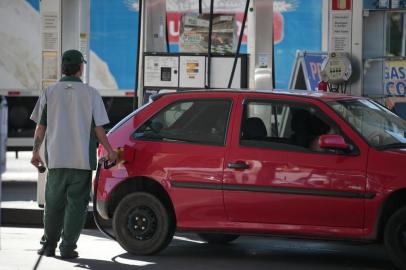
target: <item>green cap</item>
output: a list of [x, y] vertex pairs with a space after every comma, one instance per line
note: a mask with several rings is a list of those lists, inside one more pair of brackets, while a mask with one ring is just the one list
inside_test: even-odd
[[87, 63], [87, 61], [85, 61], [83, 56], [81, 52], [77, 50], [68, 50], [64, 52], [62, 58], [62, 64], [76, 64]]

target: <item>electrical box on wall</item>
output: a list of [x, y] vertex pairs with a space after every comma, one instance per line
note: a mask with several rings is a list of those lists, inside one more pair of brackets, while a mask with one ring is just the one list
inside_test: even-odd
[[[144, 53], [144, 87], [151, 89], [173, 89], [177, 90], [198, 89], [202, 89], [206, 87], [208, 79], [208, 58], [206, 54], [190, 54], [180, 53], [176, 54], [156, 53]], [[227, 88], [230, 78], [234, 60], [234, 55], [215, 55], [211, 57], [211, 83], [210, 88]], [[247, 55], [243, 54], [238, 56], [235, 73], [231, 86], [233, 88], [247, 88]]]
[[347, 82], [351, 76], [352, 72], [352, 68], [348, 53], [336, 53], [334, 52], [329, 54], [323, 62], [321, 68], [321, 72], [320, 74], [323, 81], [330, 83], [337, 84]]

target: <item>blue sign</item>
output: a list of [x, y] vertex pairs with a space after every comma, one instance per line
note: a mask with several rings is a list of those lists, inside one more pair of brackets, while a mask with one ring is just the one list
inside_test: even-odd
[[321, 39], [322, 35], [321, 30], [322, 26], [322, 1], [318, 0], [276, 0], [274, 3], [274, 12], [280, 12], [283, 17], [283, 37], [281, 41], [275, 45], [275, 60], [275, 70], [276, 88], [287, 88], [288, 86], [293, 64], [295, 60], [297, 50], [306, 51], [321, 51]]
[[320, 74], [321, 68], [323, 62], [327, 55], [306, 53], [304, 56], [304, 68], [306, 69], [305, 74], [307, 80], [308, 80], [311, 90], [315, 91], [318, 87], [318, 85], [321, 80]]
[[[135, 78], [138, 31], [138, 1], [132, 0], [123, 1], [99, 0], [91, 2], [91, 8], [90, 15], [91, 21], [90, 38], [90, 48], [101, 60], [105, 62], [109, 70], [117, 85], [118, 89], [134, 89], [135, 83]], [[92, 63], [90, 67], [92, 70]]]
[[387, 95], [394, 96], [406, 96], [406, 60], [395, 60], [393, 61], [385, 61], [384, 66], [384, 86]]

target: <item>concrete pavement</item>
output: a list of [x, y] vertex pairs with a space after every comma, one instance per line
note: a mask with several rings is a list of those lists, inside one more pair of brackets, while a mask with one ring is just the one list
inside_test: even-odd
[[[63, 260], [58, 257], [53, 258], [43, 257], [37, 269], [41, 270], [90, 269], [105, 270], [109, 269], [122, 270], [136, 269], [151, 270], [161, 269], [170, 270], [214, 270], [218, 269], [225, 270], [270, 269], [275, 270], [347, 270], [351, 269], [376, 270], [390, 270], [395, 269], [386, 256], [381, 246], [373, 245], [363, 245], [321, 241], [294, 240], [262, 237], [241, 237], [231, 244], [223, 245], [211, 245], [202, 241], [194, 234], [178, 233], [168, 247], [160, 253], [154, 256], [135, 256], [127, 253], [116, 242], [106, 239], [96, 230], [84, 230], [78, 244], [79, 258], [74, 260]], [[33, 269], [38, 258], [36, 251], [39, 247], [39, 240], [42, 234], [42, 229], [6, 227], [2, 227], [0, 231], [1, 248], [0, 253], [0, 269], [5, 270]]]

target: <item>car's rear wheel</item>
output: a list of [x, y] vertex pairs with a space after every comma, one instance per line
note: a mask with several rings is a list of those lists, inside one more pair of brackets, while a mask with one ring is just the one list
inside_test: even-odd
[[389, 256], [396, 266], [402, 269], [406, 269], [406, 207], [403, 207], [394, 213], [390, 218], [385, 228], [384, 237], [384, 241], [387, 252]]
[[157, 253], [169, 244], [173, 237], [175, 225], [173, 219], [161, 201], [153, 195], [143, 192], [137, 192], [127, 196], [120, 202], [115, 211], [113, 219], [113, 228], [118, 242], [124, 249], [130, 253], [138, 255], [149, 255]]
[[199, 233], [198, 236], [209, 243], [214, 244], [225, 244], [233, 241], [239, 237], [239, 235], [231, 234], [210, 233]]

